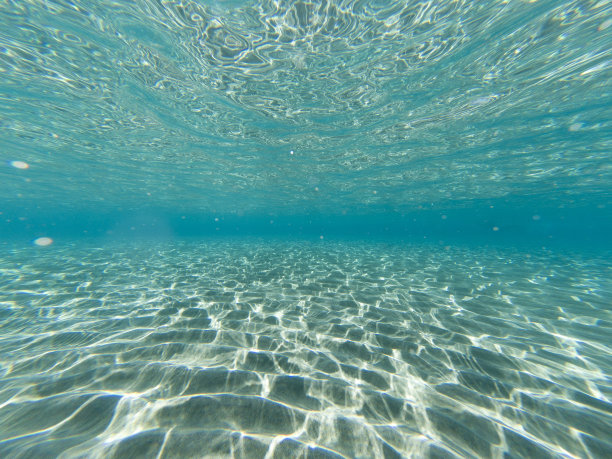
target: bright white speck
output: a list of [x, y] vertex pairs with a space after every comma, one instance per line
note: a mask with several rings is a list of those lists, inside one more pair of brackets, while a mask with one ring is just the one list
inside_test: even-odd
[[52, 244], [54, 240], [48, 237], [41, 237], [39, 238], [38, 238], [33, 241], [35, 245], [42, 246], [48, 246]]
[[292, 149], [290, 152], [290, 155], [294, 155], [294, 151]]
[[582, 123], [574, 123], [569, 127], [569, 131], [574, 132], [578, 131], [583, 127]]
[[592, 73], [607, 69], [610, 65], [612, 61], [608, 60], [600, 63], [599, 64], [584, 71], [580, 73], [580, 76], [584, 76]]
[[606, 29], [611, 25], [612, 25], [612, 19], [608, 19], [599, 25], [598, 30], [598, 31], [602, 31]]
[[469, 105], [476, 106], [481, 106], [489, 103], [495, 100], [495, 96], [484, 96], [472, 100]]
[[11, 160], [10, 165], [18, 169], [27, 169], [29, 168], [29, 164], [23, 161], [12, 161]]

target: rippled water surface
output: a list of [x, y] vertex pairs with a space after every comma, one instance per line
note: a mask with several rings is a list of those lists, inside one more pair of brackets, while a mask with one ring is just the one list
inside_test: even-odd
[[12, 206], [48, 206], [79, 209], [94, 205], [132, 209], [147, 206], [195, 211], [267, 212], [271, 208], [285, 214], [304, 208], [330, 213], [375, 208], [398, 211], [450, 200], [468, 205], [478, 199], [535, 197], [549, 203], [609, 203], [612, 178], [610, 162], [612, 6], [608, 0], [467, 0], [391, 1], [357, 0], [312, 2], [276, 0], [125, 1], [7, 0], [0, 2], [0, 132], [5, 160], [23, 160], [31, 165], [28, 175], [3, 168], [0, 198]]
[[503, 457], [610, 457], [612, 424], [611, 270], [607, 258], [509, 250], [484, 250], [408, 245], [235, 241], [113, 246], [104, 249], [73, 246], [15, 249], [0, 264], [0, 454], [4, 457], [192, 457]]

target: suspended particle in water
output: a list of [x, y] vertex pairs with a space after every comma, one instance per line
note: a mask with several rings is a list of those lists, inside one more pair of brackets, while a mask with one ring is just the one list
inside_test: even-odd
[[53, 243], [53, 239], [48, 237], [42, 237], [38, 238], [33, 241], [35, 245], [40, 246], [48, 246], [52, 244]]
[[23, 161], [19, 161], [17, 160], [15, 161], [11, 161], [10, 164], [13, 167], [24, 170], [29, 168], [29, 164]]
[[292, 149], [290, 152], [290, 155], [294, 155], [294, 151]]
[[495, 232], [499, 231], [499, 227], [496, 226], [491, 229]]
[[541, 219], [540, 215], [533, 215], [532, 218], [535, 221], [537, 221]]

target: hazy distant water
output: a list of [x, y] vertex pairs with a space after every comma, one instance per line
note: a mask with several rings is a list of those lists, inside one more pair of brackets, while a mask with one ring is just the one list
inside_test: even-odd
[[612, 450], [612, 354], [611, 269], [607, 256], [411, 245], [354, 243], [235, 241], [117, 245], [99, 249], [71, 245], [43, 248], [4, 249], [0, 269], [0, 456], [7, 457], [212, 457], [384, 457], [560, 457], [609, 457]]

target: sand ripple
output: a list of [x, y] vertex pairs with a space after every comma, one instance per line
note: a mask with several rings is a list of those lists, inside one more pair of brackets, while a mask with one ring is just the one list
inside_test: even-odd
[[612, 356], [611, 269], [605, 258], [521, 251], [376, 244], [305, 243], [245, 241], [99, 247], [56, 246], [44, 249], [4, 247], [0, 263], [0, 453], [4, 457], [387, 457], [609, 457], [612, 453]]

